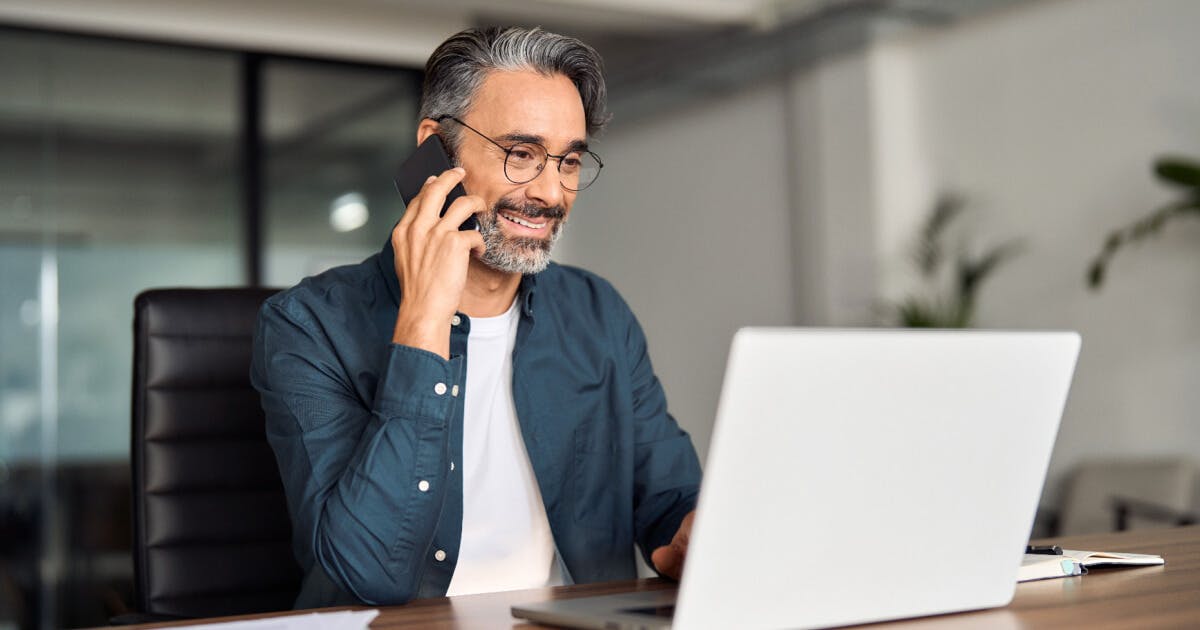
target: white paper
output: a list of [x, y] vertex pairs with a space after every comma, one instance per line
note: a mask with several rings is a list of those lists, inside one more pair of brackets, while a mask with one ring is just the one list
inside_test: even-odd
[[323, 613], [312, 613], [282, 616], [261, 619], [183, 626], [176, 627], [180, 630], [352, 630], [365, 630], [374, 619], [379, 615], [379, 611], [374, 609], [361, 611], [343, 611]]
[[1092, 567], [1125, 566], [1147, 566], [1162, 565], [1166, 562], [1161, 556], [1155, 555], [1118, 552], [1086, 551], [1063, 549], [1063, 555], [1074, 558], [1085, 566]]

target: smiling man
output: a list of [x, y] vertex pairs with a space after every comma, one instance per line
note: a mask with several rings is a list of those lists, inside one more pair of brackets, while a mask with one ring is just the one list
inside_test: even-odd
[[[581, 41], [532, 28], [465, 30], [440, 45], [428, 61], [416, 142], [439, 135], [458, 167], [432, 177], [408, 205], [383, 251], [360, 264], [327, 271], [269, 299], [260, 313], [251, 376], [266, 412], [268, 438], [277, 456], [293, 524], [295, 553], [305, 574], [297, 608], [349, 603], [396, 604], [415, 598], [633, 578], [635, 545], [660, 574], [679, 578], [701, 475], [691, 440], [670, 417], [637, 320], [611, 285], [589, 272], [551, 263], [550, 253], [578, 195], [598, 177], [602, 164], [587, 142], [607, 121], [600, 56]], [[448, 192], [460, 182], [468, 192], [439, 217]], [[457, 228], [474, 214], [479, 231]]]

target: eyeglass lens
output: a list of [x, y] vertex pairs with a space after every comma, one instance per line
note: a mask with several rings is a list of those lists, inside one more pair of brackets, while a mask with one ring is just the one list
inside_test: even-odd
[[[547, 151], [541, 145], [520, 143], [512, 146], [508, 151], [505, 164], [505, 174], [512, 181], [519, 184], [531, 181], [539, 175], [544, 168], [548, 159]], [[591, 184], [598, 176], [601, 166], [594, 156], [587, 152], [572, 152], [559, 159], [558, 167], [561, 184], [566, 188], [573, 191], [582, 190]]]

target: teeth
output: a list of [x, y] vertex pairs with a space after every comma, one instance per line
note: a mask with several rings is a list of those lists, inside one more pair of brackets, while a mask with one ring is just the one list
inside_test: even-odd
[[516, 216], [508, 214], [503, 214], [504, 218], [523, 226], [533, 229], [539, 229], [545, 227], [546, 223], [533, 223]]

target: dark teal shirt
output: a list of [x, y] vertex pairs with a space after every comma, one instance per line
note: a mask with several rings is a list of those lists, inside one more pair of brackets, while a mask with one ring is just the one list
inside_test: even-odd
[[[348, 603], [399, 604], [414, 598], [445, 595], [458, 557], [462, 516], [462, 467], [450, 464], [461, 461], [467, 339], [471, 320], [461, 312], [451, 332], [450, 359], [391, 342], [400, 297], [391, 246], [360, 264], [337, 268], [310, 278], [266, 301], [259, 315], [251, 377], [267, 415], [267, 437], [277, 456], [293, 525], [295, 554], [306, 576], [296, 607], [304, 608]], [[557, 550], [566, 578], [577, 583], [635, 578], [634, 544], [645, 556], [671, 539], [684, 516], [695, 507], [701, 471], [691, 440], [668, 413], [664, 393], [651, 365], [643, 333], [631, 310], [608, 282], [584, 270], [552, 264], [544, 273], [523, 277], [518, 294], [520, 317], [513, 356], [513, 398], [523, 438], [543, 499]]]

